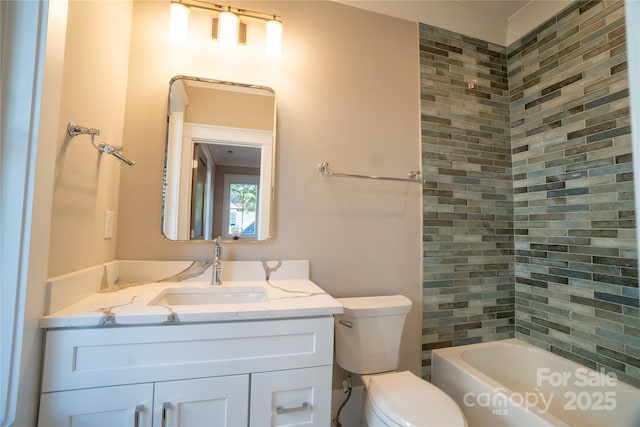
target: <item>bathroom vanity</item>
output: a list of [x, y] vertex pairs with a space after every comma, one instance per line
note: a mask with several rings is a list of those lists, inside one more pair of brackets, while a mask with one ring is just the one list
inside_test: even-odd
[[307, 278], [300, 278], [308, 268], [306, 261], [292, 261], [270, 274], [269, 280], [255, 278], [262, 271], [261, 264], [223, 263], [223, 286], [210, 286], [207, 274], [179, 282], [153, 282], [129, 286], [114, 292], [96, 293], [40, 319], [45, 329], [45, 348], [39, 426], [77, 425], [168, 426], [191, 425], [229, 426], [326, 426], [330, 424], [330, 404], [333, 351], [333, 314], [342, 312], [342, 306]]

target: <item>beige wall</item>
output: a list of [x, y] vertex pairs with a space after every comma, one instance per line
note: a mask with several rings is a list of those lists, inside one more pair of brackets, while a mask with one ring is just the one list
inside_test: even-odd
[[272, 96], [233, 92], [226, 90], [217, 90], [186, 87], [190, 102], [185, 111], [185, 122], [251, 129], [273, 131], [274, 100]]
[[394, 16], [442, 28], [461, 34], [503, 46], [508, 46], [569, 5], [574, 0], [563, 0], [519, 2], [520, 9], [515, 10], [511, 16], [504, 16], [501, 2], [506, 6], [507, 10], [511, 8], [513, 2], [502, 0], [494, 2], [484, 2], [466, 1], [460, 2], [448, 0], [333, 0], [343, 3], [379, 12], [389, 16]]
[[419, 373], [420, 356], [421, 242], [421, 186], [402, 183], [324, 177], [318, 170], [318, 163], [328, 160], [335, 171], [381, 175], [400, 176], [420, 166], [418, 40], [416, 24], [329, 2], [237, 2], [233, 6], [281, 15], [284, 22], [283, 55], [279, 59], [265, 58], [260, 40], [263, 30], [259, 22], [249, 22], [248, 44], [233, 51], [223, 51], [208, 38], [210, 22], [203, 13], [192, 12], [190, 46], [179, 48], [167, 41], [168, 5], [165, 1], [135, 1], [124, 135], [126, 153], [137, 161], [136, 168], [122, 168], [117, 249], [118, 259], [208, 259], [212, 252], [212, 244], [170, 242], [162, 239], [160, 218], [168, 84], [172, 76], [182, 74], [273, 87], [278, 97], [276, 203], [276, 235], [269, 243], [223, 245], [223, 259], [310, 259], [312, 280], [335, 297], [402, 293], [415, 302], [404, 334], [401, 367]]
[[69, 1], [67, 37], [64, 59], [60, 115], [57, 143], [48, 273], [49, 277], [114, 260], [116, 252], [115, 239], [103, 240], [105, 210], [118, 211], [120, 163], [114, 157], [99, 153], [91, 144], [88, 134], [69, 138], [66, 128], [68, 122], [75, 122], [81, 126], [99, 128], [100, 135], [95, 142], [103, 141], [113, 145], [121, 145], [124, 114], [130, 37], [132, 1]]

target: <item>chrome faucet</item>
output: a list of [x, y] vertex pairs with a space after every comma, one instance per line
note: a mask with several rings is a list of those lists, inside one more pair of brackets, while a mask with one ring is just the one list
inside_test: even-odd
[[213, 286], [218, 285], [222, 285], [221, 275], [222, 273], [221, 250], [220, 240], [222, 236], [218, 236], [214, 241], [214, 249], [213, 270], [211, 284]]

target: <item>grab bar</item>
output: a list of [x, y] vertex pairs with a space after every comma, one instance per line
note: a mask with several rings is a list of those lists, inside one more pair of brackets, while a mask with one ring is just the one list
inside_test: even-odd
[[375, 176], [355, 174], [337, 173], [330, 171], [328, 162], [322, 162], [319, 166], [319, 170], [324, 174], [329, 177], [347, 177], [354, 178], [371, 179], [378, 180], [397, 181], [404, 182], [419, 183], [424, 184], [427, 180], [419, 178], [421, 172], [416, 170], [412, 170], [408, 172], [408, 178], [403, 178], [380, 176]]
[[91, 136], [91, 144], [99, 151], [112, 155], [124, 163], [131, 167], [135, 166], [135, 162], [127, 158], [121, 153], [122, 147], [110, 145], [103, 142], [96, 144], [94, 139], [96, 135], [100, 135], [100, 130], [97, 128], [91, 128], [80, 126], [70, 121], [67, 126], [67, 131], [70, 137], [87, 134]]

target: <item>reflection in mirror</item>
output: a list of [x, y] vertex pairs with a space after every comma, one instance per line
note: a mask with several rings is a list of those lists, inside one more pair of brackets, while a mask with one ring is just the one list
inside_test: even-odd
[[272, 237], [274, 160], [275, 156], [275, 119], [276, 113], [275, 94], [270, 88], [183, 76], [177, 76], [171, 80], [169, 94], [167, 139], [163, 202], [163, 233], [169, 240], [211, 240], [218, 236], [231, 240], [252, 241], [263, 241]]

